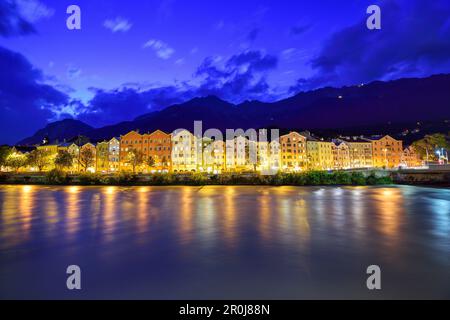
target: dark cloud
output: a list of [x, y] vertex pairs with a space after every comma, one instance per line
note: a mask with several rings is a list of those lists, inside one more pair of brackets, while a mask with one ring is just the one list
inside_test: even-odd
[[269, 86], [266, 81], [267, 72], [276, 68], [278, 63], [278, 57], [255, 50], [249, 50], [235, 55], [224, 61], [210, 57], [205, 59], [196, 72], [196, 76], [202, 78], [202, 82], [197, 92], [201, 95], [215, 95], [223, 99], [233, 102], [239, 102], [249, 99], [261, 99], [266, 100], [270, 99]]
[[247, 70], [251, 72], [261, 72], [270, 70], [276, 68], [278, 62], [278, 58], [276, 56], [265, 54], [260, 51], [253, 50], [249, 50], [242, 53], [233, 56], [227, 61], [226, 66], [229, 70], [235, 70], [243, 67], [247, 67]]
[[367, 30], [365, 18], [356, 24], [333, 34], [325, 43], [319, 53], [311, 62], [311, 66], [317, 73], [309, 79], [300, 80], [292, 90], [299, 86], [305, 89], [310, 89], [327, 85], [338, 86], [369, 82], [375, 80], [388, 80], [400, 77], [416, 76], [420, 77], [439, 72], [450, 72], [450, 3], [446, 0], [428, 1], [424, 0], [412, 1], [397, 0], [381, 2], [381, 30]]
[[[96, 127], [113, 124], [122, 121], [131, 120], [146, 113], [159, 110], [171, 105], [184, 102], [198, 96], [215, 95], [232, 102], [240, 102], [247, 99], [266, 99], [270, 90], [265, 78], [268, 71], [276, 68], [278, 61], [277, 57], [258, 51], [246, 51], [224, 60], [213, 58], [205, 59], [194, 76], [195, 85], [184, 82], [171, 86], [151, 87], [145, 84], [141, 86], [131, 83], [114, 90], [107, 90], [95, 88], [90, 88], [94, 93], [94, 97], [86, 103], [70, 99], [70, 88], [61, 87], [53, 80], [31, 65], [26, 58], [22, 55], [0, 47], [0, 70], [5, 71], [0, 73], [0, 125], [2, 129], [2, 143], [13, 143], [45, 126], [48, 122], [68, 118], [76, 118]], [[55, 84], [49, 86], [48, 80]]]
[[45, 125], [48, 119], [54, 115], [52, 109], [60, 107], [68, 103], [69, 97], [64, 93], [44, 83], [44, 77], [41, 71], [33, 67], [22, 55], [1, 47], [0, 48], [0, 125], [2, 131], [2, 143], [15, 143], [19, 138], [32, 133], [37, 129]]
[[36, 31], [32, 24], [25, 19], [21, 14], [17, 2], [14, 0], [2, 0], [0, 3], [0, 35], [6, 37], [35, 33]]
[[116, 90], [105, 90], [92, 88], [96, 95], [86, 105], [78, 104], [72, 109], [77, 118], [89, 124], [97, 127], [116, 123], [122, 121], [131, 120], [146, 113], [159, 110], [171, 105], [184, 102], [198, 96], [215, 95], [228, 101], [240, 102], [246, 99], [266, 98], [269, 91], [269, 86], [265, 79], [265, 72], [274, 69], [277, 65], [278, 59], [274, 56], [257, 51], [245, 51], [226, 60], [212, 57], [205, 58], [193, 76], [200, 81], [196, 86], [185, 83], [176, 85], [151, 88], [143, 88], [136, 84], [130, 83]]
[[217, 79], [224, 78], [230, 76], [230, 72], [226, 70], [221, 70], [218, 65], [218, 63], [222, 60], [216, 57], [206, 57], [197, 69], [195, 76], [201, 76], [205, 75], [209, 78], [213, 79]]
[[97, 127], [113, 124], [121, 121], [132, 120], [136, 117], [152, 111], [156, 111], [168, 106], [188, 100], [194, 97], [195, 92], [184, 86], [177, 87], [175, 86], [168, 86], [164, 87], [154, 88], [144, 90], [140, 90], [135, 88], [125, 87], [118, 89], [109, 91], [100, 89], [95, 89], [95, 95], [86, 106], [80, 104], [77, 108], [77, 118], [90, 124]]

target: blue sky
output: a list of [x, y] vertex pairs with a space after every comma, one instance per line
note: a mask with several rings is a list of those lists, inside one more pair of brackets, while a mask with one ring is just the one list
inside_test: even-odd
[[[4, 70], [0, 80], [0, 123], [2, 127], [0, 143], [12, 143], [32, 133], [50, 121], [71, 117], [77, 118], [95, 126], [111, 124], [199, 96], [213, 94], [231, 102], [238, 103], [248, 99], [271, 101], [283, 98], [298, 92], [330, 85], [337, 86], [412, 76], [423, 76], [450, 71], [450, 5], [448, 1], [359, 0], [337, 1], [295, 1], [247, 0], [243, 1], [169, 0], [74, 0], [0, 0], [0, 49], [0, 65]], [[382, 30], [370, 31], [365, 27], [366, 9], [371, 4], [379, 4], [382, 10]], [[82, 30], [66, 29], [66, 7], [76, 3], [81, 9]]]

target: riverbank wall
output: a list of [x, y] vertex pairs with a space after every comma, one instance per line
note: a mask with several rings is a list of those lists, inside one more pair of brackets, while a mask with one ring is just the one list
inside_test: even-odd
[[81, 174], [73, 175], [62, 172], [56, 171], [45, 173], [6, 173], [0, 174], [0, 184], [24, 184], [47, 185], [163, 185], [272, 185], [276, 186], [289, 185], [301, 186], [316, 185], [372, 185], [389, 184], [393, 183], [390, 172], [382, 170], [364, 171], [336, 171], [332, 172], [320, 171], [314, 171], [298, 173], [281, 173], [274, 175], [262, 175], [255, 173], [229, 173], [217, 175], [196, 173], [190, 174], [131, 174], [127, 173], [115, 174]]
[[392, 179], [394, 183], [399, 184], [416, 185], [420, 185], [441, 186], [450, 187], [450, 170], [446, 169], [431, 169], [415, 170], [400, 170], [392, 173]]

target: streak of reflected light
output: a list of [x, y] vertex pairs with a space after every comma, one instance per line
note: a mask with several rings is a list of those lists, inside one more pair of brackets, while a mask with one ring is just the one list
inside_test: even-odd
[[79, 229], [79, 225], [80, 223], [79, 219], [80, 205], [80, 199], [81, 195], [80, 188], [76, 186], [72, 186], [74, 187], [69, 187], [67, 197], [67, 202], [66, 206], [67, 210], [66, 223], [66, 229], [67, 235], [69, 239], [73, 239]]
[[151, 201], [151, 197], [150, 188], [146, 187], [141, 187], [138, 189], [137, 210], [137, 219], [136, 219], [138, 235], [138, 243], [144, 243], [146, 238], [146, 233], [149, 227], [149, 219], [151, 214], [149, 210], [149, 204]]
[[193, 189], [189, 187], [182, 187], [181, 192], [181, 207], [179, 223], [180, 232], [180, 236], [183, 242], [187, 244], [191, 242], [193, 238], [193, 202], [192, 197]]
[[226, 187], [224, 194], [224, 234], [225, 240], [228, 246], [233, 247], [237, 244], [236, 223], [236, 209], [234, 205], [235, 187]]
[[35, 186], [22, 186], [21, 190], [21, 194], [19, 202], [19, 213], [21, 222], [22, 232], [21, 230], [23, 240], [28, 239], [31, 227], [33, 211], [35, 199]]
[[[116, 223], [117, 223], [115, 215], [117, 214], [117, 197], [118, 187], [111, 186], [104, 189], [99, 201], [102, 205], [103, 208], [102, 213], [103, 222], [101, 223], [101, 227], [103, 231], [104, 239], [105, 242], [109, 242], [114, 239], [115, 229]], [[96, 205], [95, 196], [92, 200], [92, 205], [94, 206]], [[99, 207], [98, 210], [101, 212]]]
[[379, 188], [374, 190], [373, 196], [376, 201], [377, 211], [377, 217], [380, 219], [377, 222], [379, 231], [390, 238], [389, 243], [394, 246], [401, 239], [401, 235], [399, 233], [399, 228], [404, 215], [403, 196], [400, 189], [388, 188]]

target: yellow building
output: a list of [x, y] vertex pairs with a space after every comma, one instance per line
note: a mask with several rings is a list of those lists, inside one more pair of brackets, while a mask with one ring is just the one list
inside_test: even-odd
[[257, 141], [252, 141], [243, 135], [239, 135], [230, 140], [226, 140], [226, 163], [227, 171], [245, 172], [254, 171], [258, 166], [258, 145]]
[[226, 170], [225, 142], [221, 140], [212, 140], [208, 141], [203, 141], [203, 165], [202, 163], [203, 170], [212, 173], [220, 173]]
[[377, 137], [366, 139], [372, 143], [373, 163], [375, 167], [391, 168], [395, 168], [400, 166], [403, 152], [403, 146], [401, 140], [397, 140], [388, 135], [380, 138], [375, 138]]
[[56, 156], [60, 147], [61, 146], [54, 144], [56, 145], [42, 145], [37, 147], [38, 150], [41, 150], [47, 153], [51, 156], [52, 155]]
[[287, 134], [280, 137], [281, 161], [281, 167], [283, 171], [296, 171], [305, 170], [307, 166], [308, 161], [307, 152], [307, 146], [306, 137], [296, 132], [291, 132]]
[[194, 172], [199, 171], [200, 164], [198, 158], [198, 148], [201, 148], [201, 143], [198, 147], [196, 137], [192, 133], [187, 130], [178, 130], [172, 134], [172, 148], [171, 152], [172, 164], [172, 170], [175, 172]]
[[350, 168], [350, 158], [349, 147], [346, 143], [335, 141], [337, 142], [332, 142], [333, 164], [333, 169], [337, 170], [348, 169]]
[[315, 137], [308, 132], [305, 132], [301, 134], [306, 137], [307, 141], [306, 143], [306, 147], [308, 163], [308, 170], [329, 170], [333, 169], [334, 165], [332, 142], [321, 140]]
[[335, 141], [341, 142], [348, 146], [349, 160], [349, 168], [369, 168], [373, 167], [372, 143], [366, 140], [358, 138], [350, 138], [346, 139], [338, 139]]
[[105, 141], [96, 144], [96, 171], [101, 173], [105, 173], [109, 172], [109, 142]]
[[280, 145], [279, 141], [275, 140], [270, 142], [264, 141], [258, 141], [258, 165], [257, 170], [262, 174], [274, 174], [278, 172], [281, 168], [281, 158]]

